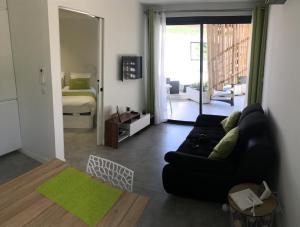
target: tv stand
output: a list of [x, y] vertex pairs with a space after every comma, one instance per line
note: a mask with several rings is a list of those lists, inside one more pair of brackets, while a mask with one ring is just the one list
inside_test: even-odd
[[145, 115], [135, 112], [127, 112], [119, 115], [114, 114], [113, 117], [105, 121], [105, 145], [108, 146], [115, 148], [118, 148], [120, 142], [124, 140], [138, 132], [149, 125], [150, 125], [150, 114], [145, 114]]

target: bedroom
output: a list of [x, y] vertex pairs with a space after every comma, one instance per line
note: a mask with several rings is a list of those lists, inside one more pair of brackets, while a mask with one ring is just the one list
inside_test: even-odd
[[62, 101], [63, 103], [63, 117], [65, 137], [79, 133], [84, 134], [89, 134], [93, 139], [95, 145], [96, 140], [100, 141], [99, 137], [97, 133], [101, 132], [101, 123], [102, 109], [102, 98], [98, 91], [100, 86], [99, 83], [102, 83], [101, 74], [101, 63], [102, 49], [98, 44], [102, 34], [101, 27], [103, 19], [87, 14], [65, 8], [59, 8], [59, 15], [60, 39], [61, 63]]

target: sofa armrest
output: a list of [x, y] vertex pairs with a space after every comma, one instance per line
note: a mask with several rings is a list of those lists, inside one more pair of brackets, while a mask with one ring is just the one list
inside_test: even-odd
[[226, 118], [225, 116], [208, 115], [199, 115], [197, 118], [196, 123], [195, 121], [195, 126], [200, 127], [219, 127], [222, 120]]
[[228, 160], [212, 160], [208, 159], [205, 157], [189, 154], [188, 154], [181, 152], [171, 152], [173, 151], [169, 152], [165, 155], [165, 161], [169, 163], [174, 167], [183, 168], [189, 169], [197, 171], [204, 171], [212, 173], [226, 174], [235, 172], [234, 171], [234, 166], [232, 162]]

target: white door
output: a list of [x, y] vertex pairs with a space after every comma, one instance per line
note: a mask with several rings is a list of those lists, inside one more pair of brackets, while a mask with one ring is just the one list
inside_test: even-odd
[[99, 55], [98, 64], [98, 88], [97, 95], [98, 93], [97, 102], [97, 145], [103, 145], [104, 143], [104, 126], [103, 105], [103, 91], [104, 93], [103, 86], [103, 64], [104, 58], [103, 60], [104, 52], [104, 20], [103, 18], [99, 18], [99, 31], [98, 35], [99, 41], [99, 46], [98, 48], [99, 52], [98, 57]]

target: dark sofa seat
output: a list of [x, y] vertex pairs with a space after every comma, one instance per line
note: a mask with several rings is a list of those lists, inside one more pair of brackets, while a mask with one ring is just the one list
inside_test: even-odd
[[196, 121], [195, 126], [186, 139], [176, 151], [169, 152], [164, 156], [167, 163], [164, 167], [162, 175], [163, 183], [166, 192], [178, 195], [200, 198], [200, 199], [223, 202], [226, 201], [228, 190], [236, 184], [248, 182], [259, 183], [263, 180], [268, 180], [269, 174], [273, 167], [274, 161], [274, 150], [270, 141], [268, 121], [260, 104], [254, 104], [245, 108], [242, 112], [238, 125], [240, 129], [240, 135], [236, 147], [229, 157], [225, 160], [210, 160], [207, 158], [212, 151], [214, 147], [223, 137], [225, 133], [220, 123], [225, 117], [205, 115], [199, 116]]

